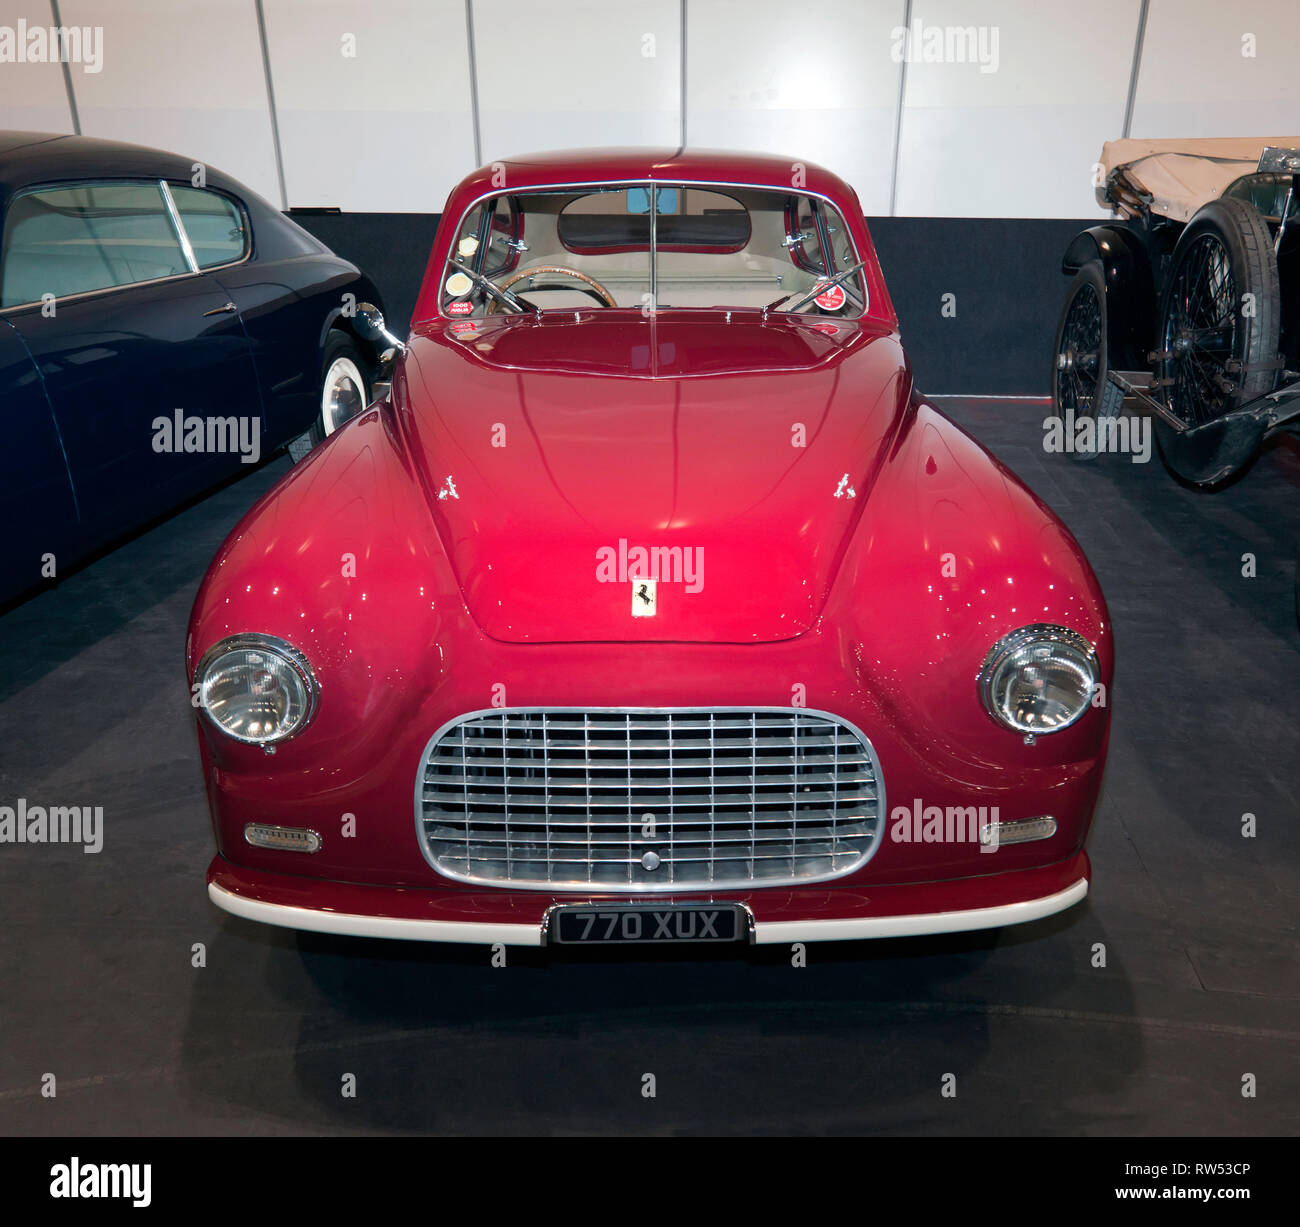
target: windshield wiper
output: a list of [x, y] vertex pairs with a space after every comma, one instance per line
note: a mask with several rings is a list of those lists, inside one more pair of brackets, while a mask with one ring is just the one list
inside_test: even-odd
[[[842, 271], [828, 280], [820, 281], [809, 290], [803, 293], [794, 304], [785, 309], [790, 312], [796, 311], [831, 288], [839, 284], [846, 278], [861, 270], [868, 260], [862, 260], [851, 267]], [[776, 300], [763, 308], [764, 315], [796, 297], [799, 292], [794, 292]]]
[[494, 300], [518, 312], [530, 311], [535, 313], [539, 310], [535, 305], [522, 301], [509, 291], [498, 287], [488, 278], [453, 257], [449, 257], [447, 261], [467, 276]]

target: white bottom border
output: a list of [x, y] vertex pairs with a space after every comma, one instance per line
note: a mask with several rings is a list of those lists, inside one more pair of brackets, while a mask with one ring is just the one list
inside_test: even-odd
[[[358, 915], [261, 902], [237, 895], [211, 882], [207, 891], [213, 904], [241, 918], [282, 927], [348, 936], [457, 943], [539, 946], [543, 943], [541, 925], [405, 919]], [[1089, 883], [1086, 878], [1053, 895], [1012, 904], [977, 909], [909, 915], [823, 920], [754, 922], [755, 944], [866, 939], [933, 935], [1007, 926], [1035, 921], [1067, 909], [1086, 898]]]

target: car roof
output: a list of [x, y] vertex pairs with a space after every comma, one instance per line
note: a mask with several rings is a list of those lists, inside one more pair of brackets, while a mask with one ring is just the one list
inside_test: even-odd
[[872, 314], [896, 327], [896, 319], [856, 192], [848, 183], [822, 166], [798, 158], [724, 150], [652, 147], [574, 149], [531, 153], [494, 161], [471, 173], [452, 189], [445, 204], [412, 318], [413, 324], [437, 317], [441, 273], [461, 218], [472, 205], [489, 197], [539, 189], [642, 182], [697, 183], [721, 187], [759, 187], [796, 194], [805, 193], [826, 197], [841, 210], [858, 251], [870, 263]]
[[[196, 160], [181, 155], [118, 141], [76, 135], [0, 130], [0, 200], [6, 200], [16, 192], [34, 184], [71, 179], [158, 177], [190, 180]], [[205, 179], [209, 184], [247, 196], [248, 191], [215, 169], [204, 165]]]
[[574, 149], [532, 153], [496, 160], [469, 175], [453, 192], [454, 197], [479, 196], [505, 184], [507, 190], [599, 181], [630, 181], [697, 182], [803, 190], [844, 202], [850, 208], [857, 208], [855, 192], [839, 176], [814, 163], [792, 157], [719, 150], [651, 147]]

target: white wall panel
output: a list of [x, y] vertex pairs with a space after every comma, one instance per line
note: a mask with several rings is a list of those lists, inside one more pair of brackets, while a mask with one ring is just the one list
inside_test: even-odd
[[[986, 27], [997, 32], [997, 71], [981, 72], [979, 63], [909, 62], [898, 152], [896, 212], [903, 215], [1072, 217], [1096, 214], [1089, 172], [1104, 140], [1121, 136], [1140, 0], [911, 0], [921, 27]], [[463, 0], [263, 0], [288, 203], [358, 211], [437, 211], [451, 186], [475, 163], [470, 50]], [[854, 183], [869, 214], [888, 213], [901, 63], [893, 56], [906, 0], [820, 0], [814, 11], [782, 0], [688, 0], [686, 128], [689, 146], [751, 149], [822, 162]], [[542, 148], [617, 144], [677, 146], [682, 122], [681, 0], [472, 0], [482, 161]], [[280, 192], [255, 0], [59, 0], [63, 24], [103, 27], [103, 68], [96, 74], [70, 66], [83, 132], [169, 148], [225, 169], [278, 203]], [[1300, 0], [1151, 0], [1131, 130], [1134, 136], [1288, 135], [1300, 127]], [[0, 126], [70, 132], [72, 123], [60, 64], [0, 64]], [[52, 24], [51, 0], [0, 0], [0, 25]]]
[[[74, 131], [61, 63], [27, 63], [7, 62], [0, 65], [0, 128], [7, 129], [68, 133]], [[0, 0], [0, 24], [18, 33], [20, 21], [26, 20], [28, 27], [42, 26], [47, 28], [53, 24], [49, 0]], [[73, 74], [81, 77], [86, 69], [80, 63], [69, 66]]]
[[291, 206], [336, 206], [345, 211], [438, 212], [452, 186], [474, 166], [469, 61], [464, 0], [278, 0], [263, 0], [288, 200]]
[[1085, 5], [1017, 0], [929, 0], [913, 4], [913, 19], [920, 17], [926, 27], [986, 27], [988, 50], [997, 34], [996, 68], [990, 72], [972, 62], [908, 62], [899, 159], [897, 211], [900, 215], [933, 216], [1087, 217], [1097, 213], [1090, 173], [1105, 140], [1121, 136], [1140, 5], [1138, 0], [1091, 0]]
[[687, 134], [689, 146], [739, 149], [782, 155], [823, 164], [853, 184], [868, 214], [888, 213], [900, 64], [891, 59], [891, 32], [903, 22], [904, 0], [821, 0], [814, 6], [791, 5], [787, 0], [692, 0], [687, 9]]
[[474, 30], [483, 161], [546, 149], [595, 146], [677, 146], [680, 128], [680, 0], [503, 0], [474, 0]]
[[278, 204], [280, 198], [254, 0], [61, 0], [60, 12], [64, 25], [104, 26], [104, 67], [98, 74], [73, 73], [73, 83], [83, 134], [119, 139], [166, 149], [218, 167]]
[[[1191, 137], [1295, 135], [1300, 133], [1300, 3], [1294, 0], [1151, 0], [1131, 133], [1139, 137]], [[1252, 50], [1245, 36], [1254, 35], [1253, 56], [1242, 52]]]

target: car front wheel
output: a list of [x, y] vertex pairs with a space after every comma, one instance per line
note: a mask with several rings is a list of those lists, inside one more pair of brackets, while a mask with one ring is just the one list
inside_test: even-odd
[[[1108, 382], [1107, 321], [1106, 289], [1103, 271], [1099, 261], [1090, 261], [1079, 269], [1070, 285], [1057, 327], [1052, 376], [1053, 408], [1066, 434], [1070, 436], [1067, 452], [1075, 460], [1095, 460], [1099, 454], [1096, 425], [1104, 418], [1117, 416], [1124, 396], [1118, 387]], [[1077, 428], [1084, 419], [1094, 419], [1092, 431], [1079, 432]]]
[[369, 375], [369, 366], [354, 340], [341, 333], [332, 331], [323, 351], [318, 416], [310, 429], [289, 445], [290, 459], [296, 463], [348, 421], [360, 414], [370, 403], [371, 381]]

